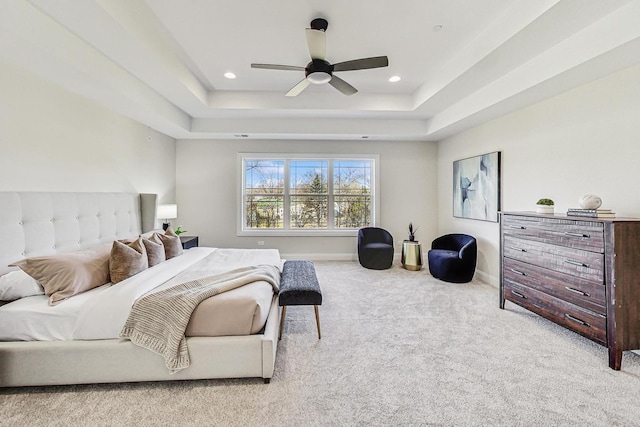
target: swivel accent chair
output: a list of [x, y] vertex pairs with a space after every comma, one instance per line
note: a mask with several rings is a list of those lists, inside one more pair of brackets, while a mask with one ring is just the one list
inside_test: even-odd
[[437, 238], [432, 243], [432, 248], [428, 253], [428, 258], [429, 270], [432, 276], [443, 281], [454, 283], [463, 283], [471, 281], [475, 272], [477, 257], [477, 246], [476, 239], [472, 236], [464, 234], [448, 234]]
[[364, 267], [370, 269], [381, 270], [390, 268], [393, 263], [394, 250], [393, 243], [393, 237], [389, 232], [381, 228], [373, 227], [366, 227], [359, 230], [358, 235], [358, 255], [360, 264]]

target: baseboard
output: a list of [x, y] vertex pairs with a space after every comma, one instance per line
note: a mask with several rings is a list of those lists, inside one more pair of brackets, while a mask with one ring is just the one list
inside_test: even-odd
[[499, 287], [499, 278], [496, 277], [484, 272], [477, 270], [476, 269], [475, 275], [476, 279], [477, 279], [483, 282], [491, 285], [495, 287]]

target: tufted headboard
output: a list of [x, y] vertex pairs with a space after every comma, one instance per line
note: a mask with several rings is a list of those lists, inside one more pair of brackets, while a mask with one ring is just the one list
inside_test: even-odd
[[[118, 239], [134, 236], [154, 228], [155, 220], [156, 194], [110, 193], [24, 192], [0, 192], [0, 275], [10, 270], [9, 264], [25, 257], [47, 255], [59, 252], [67, 252]], [[141, 213], [141, 206], [145, 207]]]

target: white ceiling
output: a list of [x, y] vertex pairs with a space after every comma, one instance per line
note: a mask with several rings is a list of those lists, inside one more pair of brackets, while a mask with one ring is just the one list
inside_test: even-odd
[[[54, 0], [0, 0], [0, 60], [19, 65], [69, 90], [176, 138], [233, 138], [241, 135], [261, 139], [332, 139], [437, 140], [640, 62], [640, 0], [348, 0]], [[335, 73], [360, 90], [355, 96], [344, 96], [329, 85], [311, 86], [296, 98], [283, 95], [305, 76], [301, 71], [250, 69], [251, 62], [305, 66], [309, 60], [304, 30], [315, 17], [327, 18], [327, 61], [334, 63], [358, 58], [387, 55], [390, 67]], [[230, 71], [238, 76], [233, 80], [224, 79], [223, 73]], [[403, 78], [395, 84], [387, 81], [393, 74]]]

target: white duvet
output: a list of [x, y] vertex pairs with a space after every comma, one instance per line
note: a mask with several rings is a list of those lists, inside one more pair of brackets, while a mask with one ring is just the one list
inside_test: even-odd
[[274, 265], [281, 269], [281, 262], [278, 250], [220, 249], [198, 247], [186, 251], [181, 255], [146, 270], [115, 285], [107, 284], [71, 298], [55, 306], [49, 306], [45, 295], [34, 296], [21, 299], [0, 307], [0, 341], [26, 340], [85, 340], [118, 338], [119, 333], [127, 318], [131, 308], [136, 300], [147, 293], [161, 290], [195, 278], [221, 273], [241, 267], [263, 264]]

